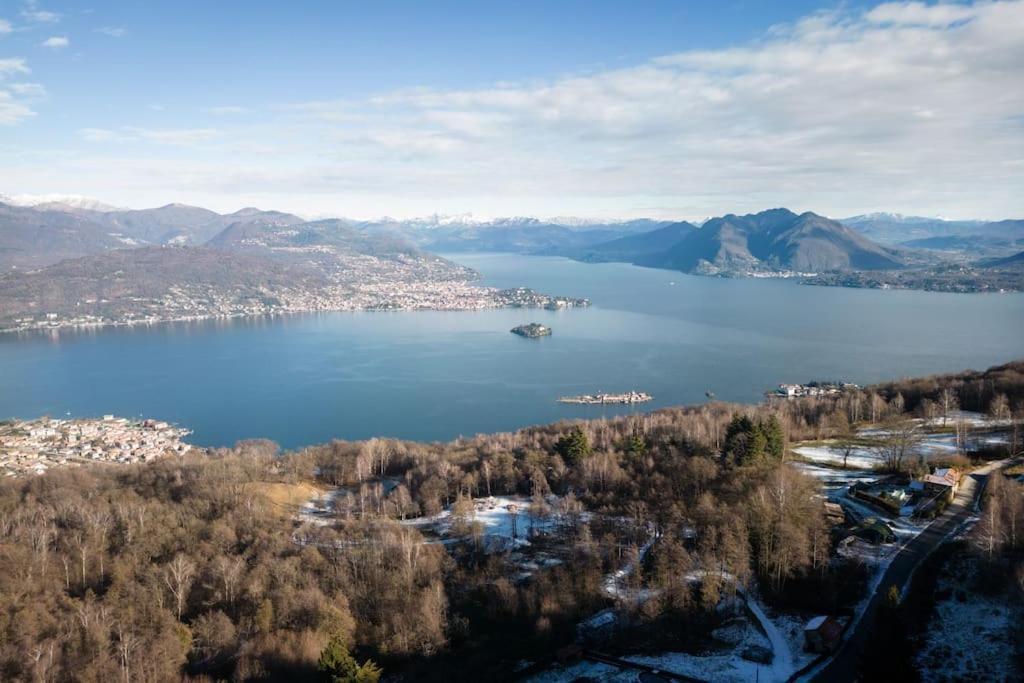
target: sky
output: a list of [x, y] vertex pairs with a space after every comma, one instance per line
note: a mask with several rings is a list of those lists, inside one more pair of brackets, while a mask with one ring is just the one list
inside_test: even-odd
[[481, 218], [505, 216], [690, 219], [783, 206], [839, 217], [877, 211], [955, 218], [1024, 218], [1024, 0], [946, 3], [783, 2], [583, 1], [492, 3], [466, 2], [348, 2], [0, 0], [0, 195], [85, 195], [116, 206], [139, 208], [182, 202], [229, 212], [248, 205], [290, 211], [306, 216], [399, 217], [471, 213]]

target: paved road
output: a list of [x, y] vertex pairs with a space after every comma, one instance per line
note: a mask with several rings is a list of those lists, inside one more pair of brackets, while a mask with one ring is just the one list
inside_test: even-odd
[[990, 473], [1006, 465], [1009, 461], [992, 462], [965, 478], [954, 501], [943, 514], [904, 547], [894, 558], [877, 587], [859, 621], [853, 628], [833, 658], [813, 676], [813, 681], [857, 681], [858, 659], [874, 623], [878, 607], [886, 597], [891, 586], [896, 585], [902, 593], [916, 567], [961, 524], [972, 514], [976, 496]]

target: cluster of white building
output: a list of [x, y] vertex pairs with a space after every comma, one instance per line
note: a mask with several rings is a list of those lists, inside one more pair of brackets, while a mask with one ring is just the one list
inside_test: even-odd
[[769, 392], [769, 397], [795, 398], [824, 396], [838, 394], [847, 389], [859, 389], [858, 385], [851, 383], [843, 382], [836, 384], [780, 384], [777, 390], [773, 392]]
[[43, 473], [54, 467], [73, 466], [90, 462], [131, 463], [145, 462], [169, 455], [182, 455], [193, 447], [182, 440], [190, 431], [162, 421], [150, 420], [135, 421], [107, 415], [100, 419], [56, 419], [16, 420], [0, 423], [0, 476], [14, 476]]

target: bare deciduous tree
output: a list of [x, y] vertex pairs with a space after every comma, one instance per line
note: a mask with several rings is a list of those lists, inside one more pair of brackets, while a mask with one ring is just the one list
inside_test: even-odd
[[873, 448], [879, 455], [886, 469], [895, 472], [902, 472], [913, 456], [917, 454], [923, 438], [920, 425], [914, 421], [894, 419], [887, 421], [877, 438], [876, 443]]
[[185, 603], [195, 578], [196, 566], [185, 554], [178, 553], [164, 569], [164, 581], [172, 595], [175, 603], [176, 615], [180, 622]]

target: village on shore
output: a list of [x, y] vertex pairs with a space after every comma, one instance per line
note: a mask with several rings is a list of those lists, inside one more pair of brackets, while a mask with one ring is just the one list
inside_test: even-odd
[[0, 476], [11, 477], [30, 474], [41, 474], [53, 468], [73, 466], [89, 463], [109, 463], [126, 464], [148, 462], [169, 455], [182, 455], [194, 448], [183, 440], [191, 431], [163, 421], [153, 420], [134, 420], [106, 415], [101, 418], [79, 419], [53, 419], [45, 417], [31, 420], [13, 420], [0, 422]]
[[363, 279], [317, 288], [298, 287], [275, 291], [261, 291], [258, 296], [241, 297], [234, 291], [223, 292], [190, 286], [171, 287], [163, 297], [150, 299], [136, 299], [127, 304], [103, 300], [87, 299], [73, 309], [43, 310], [6, 319], [0, 318], [0, 333], [10, 332], [49, 331], [72, 328], [114, 327], [308, 313], [375, 311], [473, 311], [504, 308], [537, 308], [551, 310], [589, 307], [589, 299], [545, 294], [526, 287], [503, 289], [481, 286], [469, 281], [442, 279], [417, 279], [413, 277], [374, 278], [369, 276]]

